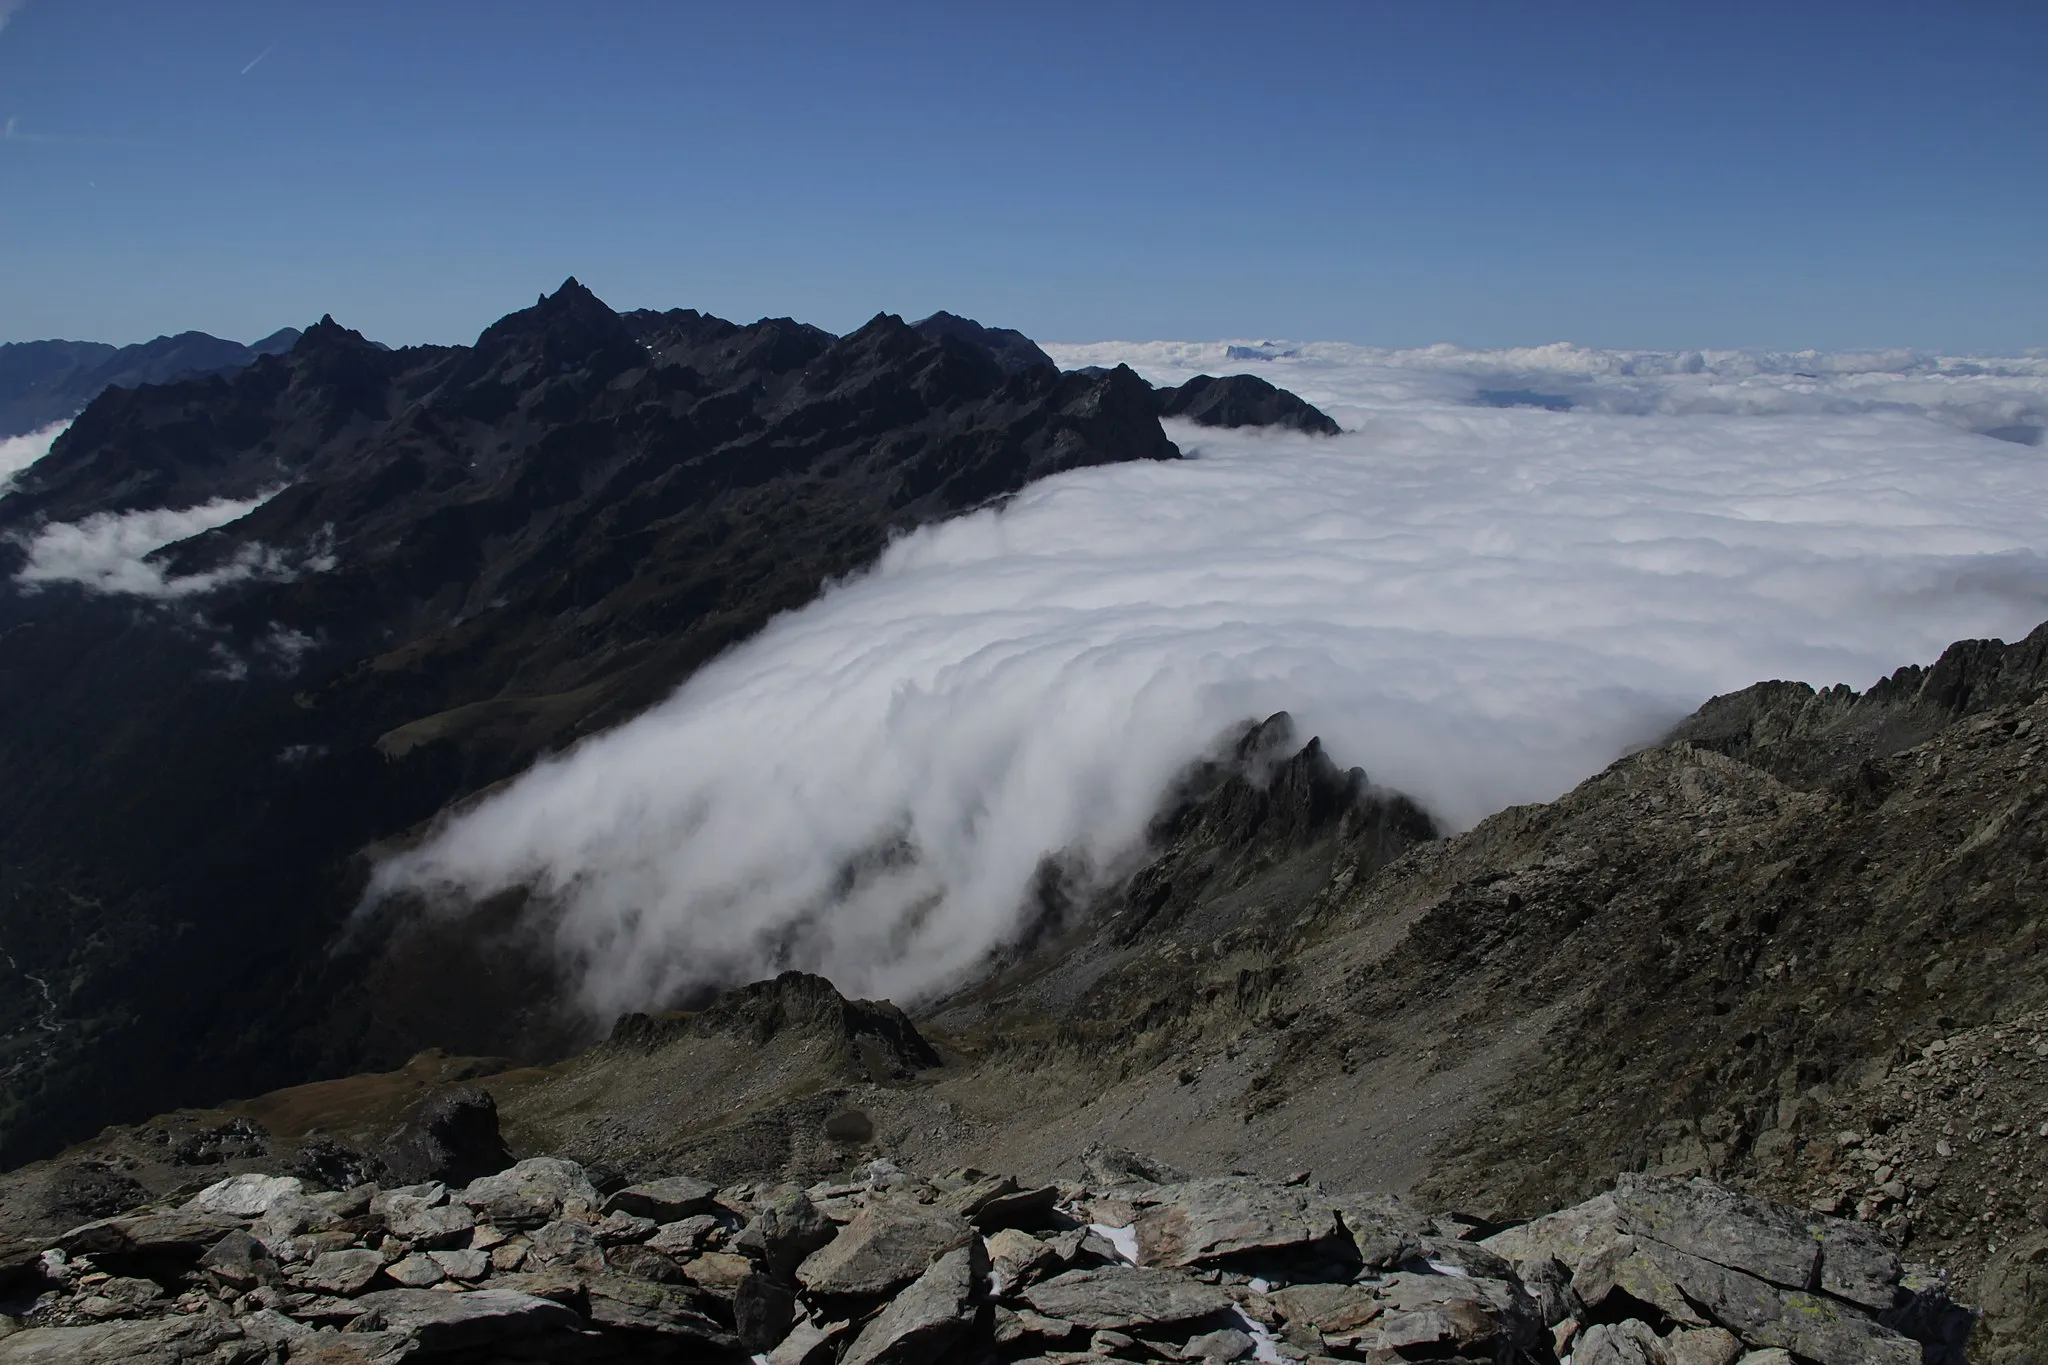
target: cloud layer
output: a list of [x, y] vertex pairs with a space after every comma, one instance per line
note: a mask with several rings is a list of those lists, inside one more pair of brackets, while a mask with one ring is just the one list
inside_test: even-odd
[[[1621, 374], [1608, 354], [1567, 351], [1536, 363], [1326, 354], [1224, 363], [1223, 345], [1056, 348], [1064, 364], [1130, 359], [1156, 378], [1251, 368], [1327, 404], [1348, 432], [1333, 439], [1170, 426], [1190, 460], [1078, 471], [1030, 487], [1006, 505], [921, 531], [894, 545], [874, 572], [777, 621], [645, 716], [537, 768], [378, 872], [377, 894], [408, 889], [458, 901], [518, 885], [535, 887], [585, 1001], [598, 1017], [667, 1000], [683, 987], [798, 965], [824, 971], [848, 991], [910, 998], [953, 980], [1009, 935], [1040, 859], [1061, 851], [1104, 873], [1130, 854], [1171, 777], [1236, 722], [1287, 708], [1334, 753], [1461, 828], [1505, 805], [1556, 796], [1717, 693], [1775, 676], [1860, 685], [1966, 635], [2018, 635], [2048, 613], [2048, 453], [1968, 433], [1957, 412], [2034, 410], [2042, 375], [1861, 373], [1844, 357], [1745, 377], [1701, 367]], [[1481, 389], [1528, 388], [1576, 374], [1585, 397], [1568, 411], [1474, 405]]]
[[187, 597], [251, 577], [279, 572], [282, 567], [274, 553], [248, 546], [228, 565], [204, 573], [172, 577], [147, 557], [157, 549], [244, 517], [271, 494], [248, 500], [217, 499], [193, 508], [93, 514], [78, 522], [46, 524], [24, 543], [29, 557], [16, 578], [23, 585], [78, 584], [94, 591], [164, 599]]

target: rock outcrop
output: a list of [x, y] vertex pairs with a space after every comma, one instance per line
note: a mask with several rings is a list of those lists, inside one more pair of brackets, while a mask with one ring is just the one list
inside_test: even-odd
[[1342, 430], [1332, 418], [1296, 395], [1254, 375], [1241, 374], [1222, 377], [1198, 375], [1180, 385], [1157, 390], [1160, 416], [1186, 419], [1201, 425], [1231, 428], [1251, 426], [1277, 426], [1316, 435], [1336, 435]]
[[[599, 1207], [588, 1174], [568, 1161], [537, 1157], [468, 1185], [307, 1191], [295, 1180], [238, 1175], [198, 1193], [181, 1212], [141, 1212], [65, 1235], [38, 1255], [33, 1283], [18, 1284], [0, 1324], [0, 1365], [57, 1362], [655, 1361], [768, 1360], [788, 1365], [960, 1365], [990, 1361], [1485, 1361], [1493, 1365], [1763, 1365], [1775, 1350], [1812, 1365], [1959, 1364], [1973, 1316], [1866, 1227], [1749, 1198], [1702, 1180], [1633, 1179], [1587, 1203], [1473, 1241], [1473, 1226], [1392, 1198], [1226, 1175], [1158, 1183], [1124, 1171], [1108, 1186], [1064, 1182], [1023, 1226], [991, 1231], [961, 1213], [1017, 1182], [966, 1169], [927, 1179], [878, 1160], [811, 1187], [750, 1183], [720, 1188], [670, 1175]], [[170, 1244], [141, 1226], [183, 1216], [176, 1249], [138, 1274], [124, 1247]], [[454, 1244], [419, 1220], [420, 1212], [474, 1210]], [[1414, 1228], [1397, 1258], [1381, 1255], [1388, 1226]], [[785, 1234], [801, 1225], [808, 1254], [793, 1256]]]

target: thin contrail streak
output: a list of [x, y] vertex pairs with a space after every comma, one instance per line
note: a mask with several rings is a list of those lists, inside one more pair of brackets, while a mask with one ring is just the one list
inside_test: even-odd
[[270, 55], [274, 50], [274, 44], [266, 49], [241, 69], [240, 74], [245, 76]]

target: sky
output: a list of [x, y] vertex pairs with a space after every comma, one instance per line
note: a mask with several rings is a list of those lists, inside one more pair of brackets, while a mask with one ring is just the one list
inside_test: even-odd
[[1375, 344], [1921, 348], [2007, 354], [2048, 344], [2048, 84], [2039, 79], [2048, 8], [2037, 3], [1611, 3], [1069, 4], [347, 4], [0, 0], [0, 341], [58, 336], [124, 343], [190, 328], [246, 340], [327, 314], [386, 342], [460, 342], [573, 273], [616, 307], [694, 307], [743, 320], [786, 313], [843, 332], [881, 310], [916, 317], [943, 307], [1055, 341], [1269, 336]]

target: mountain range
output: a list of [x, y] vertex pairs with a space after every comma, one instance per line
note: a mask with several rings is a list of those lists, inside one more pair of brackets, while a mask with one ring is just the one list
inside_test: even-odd
[[231, 372], [247, 366], [260, 357], [290, 351], [301, 333], [287, 327], [246, 345], [194, 331], [121, 347], [101, 343], [55, 340], [0, 344], [0, 438], [25, 434], [72, 418], [108, 387], [132, 388], [186, 377]]

